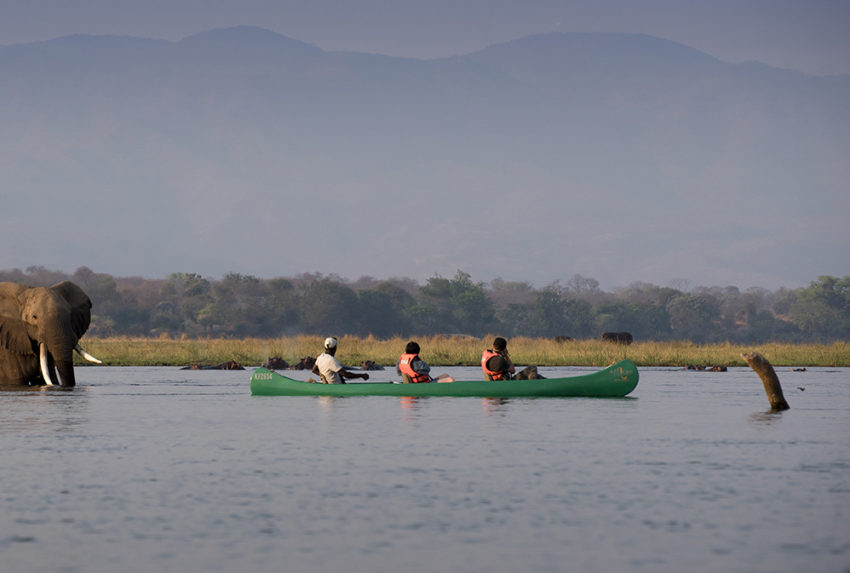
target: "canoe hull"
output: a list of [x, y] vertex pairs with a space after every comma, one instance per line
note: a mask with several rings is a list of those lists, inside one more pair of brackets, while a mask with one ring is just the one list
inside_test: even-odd
[[256, 368], [251, 377], [250, 386], [252, 395], [275, 396], [405, 396], [418, 397], [437, 396], [482, 397], [623, 397], [633, 391], [638, 382], [638, 370], [632, 361], [624, 360], [597, 372], [564, 378], [533, 380], [489, 381], [458, 381], [450, 383], [410, 384], [375, 383], [352, 383], [335, 385], [310, 383], [294, 380], [264, 368]]

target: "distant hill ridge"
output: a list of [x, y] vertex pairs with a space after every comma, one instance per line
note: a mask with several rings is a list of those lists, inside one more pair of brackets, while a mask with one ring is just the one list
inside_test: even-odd
[[[5, 181], [0, 237], [9, 246], [0, 267], [37, 263], [62, 267], [73, 253], [89, 250], [88, 267], [160, 252], [153, 263], [165, 274], [193, 259], [202, 273], [250, 272], [269, 261], [284, 265], [275, 274], [312, 270], [358, 274], [417, 276], [461, 267], [489, 276], [539, 277], [543, 282], [578, 272], [616, 283], [618, 273], [633, 281], [638, 269], [710, 283], [697, 272], [745, 285], [732, 252], [773, 262], [757, 272], [767, 286], [841, 272], [838, 252], [848, 243], [839, 214], [849, 212], [845, 186], [850, 177], [850, 76], [819, 77], [752, 63], [731, 64], [679, 43], [638, 34], [556, 33], [529, 36], [453, 57], [427, 60], [323, 49], [261, 28], [242, 26], [208, 31], [175, 42], [129, 37], [75, 35], [49, 41], [0, 47], [0, 161]], [[312, 213], [319, 197], [336, 203], [354, 221], [380, 221], [380, 225], [341, 224], [339, 233], [356, 239], [338, 261], [326, 260], [340, 243], [331, 233], [317, 233]], [[66, 232], [69, 240], [43, 244], [25, 240], [28, 218], [45, 196], [53, 197], [45, 222]], [[436, 227], [412, 258], [404, 245], [412, 204], [419, 218]], [[246, 214], [263, 229], [261, 242], [247, 233], [221, 233], [221, 229], [240, 229]], [[84, 215], [98, 222], [80, 229], [67, 219]], [[505, 239], [503, 229], [534, 229]], [[496, 255], [481, 256], [493, 244], [505, 245]], [[802, 262], [791, 269], [782, 261], [796, 255]], [[283, 256], [278, 245], [302, 244]], [[359, 253], [383, 253], [359, 263]], [[92, 204], [92, 211], [80, 211], [80, 200]], [[793, 217], [796, 231], [789, 233], [785, 223]], [[14, 258], [27, 249], [26, 262]]]

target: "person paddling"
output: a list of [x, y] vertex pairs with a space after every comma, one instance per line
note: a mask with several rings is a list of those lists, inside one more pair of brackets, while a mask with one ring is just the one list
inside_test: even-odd
[[335, 353], [338, 347], [338, 340], [334, 337], [327, 337], [324, 342], [324, 352], [316, 358], [316, 362], [312, 369], [313, 373], [319, 375], [323, 383], [330, 384], [342, 384], [346, 383], [343, 379], [360, 378], [367, 381], [370, 376], [366, 373], [358, 373], [352, 372], [344, 368], [340, 362], [335, 357]]

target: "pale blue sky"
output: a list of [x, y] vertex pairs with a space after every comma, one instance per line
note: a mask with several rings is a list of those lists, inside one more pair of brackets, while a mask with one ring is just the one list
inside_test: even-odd
[[850, 73], [850, 1], [841, 0], [108, 0], [0, 0], [0, 45], [49, 39], [77, 33], [130, 35], [173, 40], [214, 28], [245, 24], [260, 26], [329, 50], [352, 50], [400, 56], [429, 58], [463, 53], [530, 34], [555, 31], [599, 31], [643, 33], [683, 43], [730, 62], [756, 60], [771, 65], [815, 74]]

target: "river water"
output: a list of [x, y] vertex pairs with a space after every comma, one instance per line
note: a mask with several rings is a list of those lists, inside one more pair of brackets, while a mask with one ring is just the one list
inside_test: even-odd
[[[791, 410], [771, 415], [759, 376], [745, 367], [721, 373], [641, 368], [639, 386], [627, 399], [543, 399], [251, 397], [248, 371], [183, 371], [176, 368], [79, 367], [75, 390], [0, 390], [0, 570], [19, 572], [282, 571], [293, 572], [545, 572], [584, 571], [849, 572], [850, 561], [850, 369], [810, 368], [804, 373], [777, 368]], [[473, 368], [434, 368], [462, 379], [481, 375]], [[583, 368], [540, 368], [545, 376], [582, 374]], [[392, 371], [374, 373], [373, 380], [391, 379]]]

